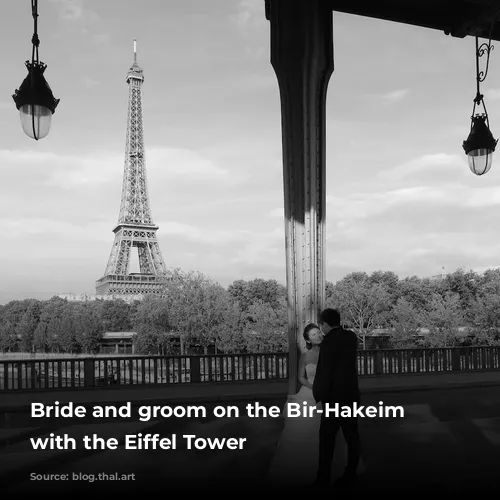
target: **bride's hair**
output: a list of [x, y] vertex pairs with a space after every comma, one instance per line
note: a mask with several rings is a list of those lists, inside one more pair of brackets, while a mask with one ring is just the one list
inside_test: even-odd
[[312, 344], [309, 340], [309, 332], [314, 329], [319, 329], [318, 325], [314, 323], [309, 323], [305, 328], [303, 333], [303, 337], [306, 343], [306, 346], [308, 350], [312, 348]]

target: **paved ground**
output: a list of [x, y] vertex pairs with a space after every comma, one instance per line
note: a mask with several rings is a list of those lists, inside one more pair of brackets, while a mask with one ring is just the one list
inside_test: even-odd
[[[79, 491], [95, 492], [96, 485], [115, 494], [124, 494], [133, 491], [144, 493], [164, 493], [177, 489], [200, 488], [203, 494], [216, 487], [219, 494], [245, 491], [254, 488], [264, 497], [276, 497], [267, 484], [267, 470], [283, 427], [283, 419], [242, 417], [231, 419], [161, 419], [148, 422], [127, 421], [95, 423], [51, 422], [41, 427], [11, 420], [9, 428], [0, 429], [0, 493]], [[500, 463], [500, 386], [450, 388], [396, 392], [365, 392], [363, 404], [377, 404], [380, 399], [386, 404], [401, 405], [405, 408], [405, 419], [364, 419], [361, 424], [367, 471], [357, 492], [364, 497], [379, 490], [409, 497], [435, 493], [442, 496], [445, 492], [455, 497], [460, 493], [480, 494], [488, 492], [497, 494], [500, 483], [497, 479]], [[51, 431], [59, 435], [68, 434], [79, 442], [83, 435], [97, 434], [105, 438], [123, 438], [125, 434], [157, 433], [163, 436], [194, 434], [200, 437], [246, 437], [248, 445], [241, 451], [206, 451], [186, 450], [182, 439], [178, 439], [178, 450], [125, 450], [121, 445], [118, 450], [88, 451], [79, 446], [75, 451], [34, 451], [28, 438], [47, 436]], [[30, 474], [68, 474], [68, 481], [30, 481]], [[134, 474], [135, 479], [110, 480], [111, 476], [91, 483], [85, 475], [100, 474]], [[267, 404], [283, 405], [284, 399], [278, 396], [273, 400], [268, 400]]]

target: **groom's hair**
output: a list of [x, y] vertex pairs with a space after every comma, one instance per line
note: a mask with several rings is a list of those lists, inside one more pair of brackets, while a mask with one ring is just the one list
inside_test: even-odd
[[337, 310], [329, 308], [324, 310], [323, 310], [320, 315], [320, 322], [324, 323], [331, 327], [340, 326], [341, 322], [340, 314]]

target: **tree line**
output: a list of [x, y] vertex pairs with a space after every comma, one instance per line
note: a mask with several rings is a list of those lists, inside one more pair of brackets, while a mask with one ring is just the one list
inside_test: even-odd
[[[288, 350], [286, 288], [275, 280], [237, 280], [226, 288], [200, 273], [176, 269], [165, 275], [161, 294], [146, 295], [142, 301], [104, 300], [74, 302], [55, 297], [45, 301], [30, 299], [10, 302], [0, 307], [0, 351], [46, 351], [65, 353], [93, 353], [97, 351], [104, 332], [133, 331], [136, 352], [140, 354], [174, 354], [189, 353], [195, 346], [204, 350], [215, 347], [218, 352], [275, 352]], [[361, 338], [375, 330], [383, 333], [390, 347], [401, 348], [470, 345], [500, 345], [500, 269], [490, 269], [481, 274], [460, 269], [439, 279], [412, 277], [401, 279], [392, 271], [360, 272], [351, 273], [335, 283], [326, 282], [325, 306], [340, 309], [345, 326], [355, 330]]]

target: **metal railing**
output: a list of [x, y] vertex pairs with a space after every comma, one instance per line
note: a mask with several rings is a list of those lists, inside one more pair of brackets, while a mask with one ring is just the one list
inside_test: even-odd
[[[266, 353], [262, 354], [227, 354], [192, 356], [144, 356], [29, 359], [0, 361], [0, 391], [63, 389], [143, 385], [207, 383], [233, 383], [259, 381], [286, 380], [288, 376], [288, 353]], [[384, 375], [402, 375], [424, 373], [440, 373], [500, 370], [500, 347], [461, 347], [457, 348], [372, 350], [358, 351], [358, 371], [361, 377]]]

